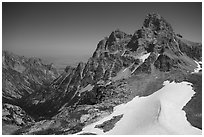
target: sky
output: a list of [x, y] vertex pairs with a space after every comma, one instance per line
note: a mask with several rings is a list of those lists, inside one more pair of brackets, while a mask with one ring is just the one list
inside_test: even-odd
[[68, 58], [80, 56], [80, 57], [92, 55], [99, 41], [105, 37], [110, 35], [110, 33], [118, 28], [126, 33], [133, 34], [136, 30], [140, 29], [147, 14], [153, 12], [158, 13], [166, 19], [172, 26], [175, 32], [181, 34], [186, 39], [197, 42], [202, 42], [202, 3], [157, 3], [152, 3], [148, 2], [142, 3], [135, 2], [135, 3], [64, 3], [24, 3], [20, 2], [16, 3], [10, 2], [3, 2], [2, 7], [2, 49], [13, 52], [19, 55], [43, 57], [63, 57]]

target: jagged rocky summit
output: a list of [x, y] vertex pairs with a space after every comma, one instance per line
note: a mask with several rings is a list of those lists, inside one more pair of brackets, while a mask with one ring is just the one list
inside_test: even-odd
[[[145, 19], [142, 28], [136, 31], [133, 35], [127, 34], [119, 30], [113, 31], [108, 38], [107, 36], [99, 42], [95, 51], [86, 63], [80, 62], [76, 68], [68, 66], [65, 68], [63, 73], [59, 74], [55, 68], [51, 65], [43, 64], [40, 59], [32, 58], [27, 58], [15, 55], [5, 51], [2, 58], [3, 71], [2, 75], [3, 111], [3, 121], [5, 125], [16, 125], [19, 129], [12, 134], [73, 134], [81, 131], [83, 127], [100, 119], [112, 113], [114, 107], [120, 104], [128, 102], [136, 96], [146, 96], [150, 95], [163, 87], [162, 83], [166, 80], [180, 82], [185, 80], [191, 82], [196, 93], [192, 100], [183, 108], [187, 115], [188, 120], [194, 127], [202, 128], [202, 114], [201, 110], [202, 106], [202, 88], [201, 84], [202, 72], [193, 73], [198, 64], [202, 58], [202, 44], [188, 41], [182, 38], [174, 32], [172, 27], [164, 18], [157, 14], [148, 14]], [[110, 126], [99, 126], [105, 127], [104, 131], [108, 130], [123, 116], [120, 116], [107, 123]]]

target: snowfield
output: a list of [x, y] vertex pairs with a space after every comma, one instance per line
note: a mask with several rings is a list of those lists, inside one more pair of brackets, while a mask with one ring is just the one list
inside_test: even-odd
[[[151, 135], [156, 134], [187, 134], [201, 135], [203, 131], [190, 125], [186, 118], [185, 113], [182, 109], [187, 103], [195, 93], [192, 88], [191, 83], [187, 82], [176, 83], [174, 82], [164, 81], [164, 87], [159, 90], [151, 95], [146, 97], [136, 97], [128, 103], [119, 105], [115, 107], [112, 114], [102, 119], [83, 128], [83, 130], [76, 134], [87, 133], [92, 133], [104, 135], [105, 134], [120, 135], [143, 134]], [[115, 125], [112, 129], [104, 133], [102, 129], [96, 128], [94, 126], [101, 124], [106, 121], [116, 116], [123, 114], [123, 116]]]

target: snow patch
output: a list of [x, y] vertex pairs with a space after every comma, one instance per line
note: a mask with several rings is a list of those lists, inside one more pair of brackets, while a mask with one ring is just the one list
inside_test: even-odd
[[[149, 135], [158, 134], [202, 134], [202, 131], [190, 125], [186, 118], [185, 113], [182, 109], [195, 93], [192, 88], [191, 83], [185, 82], [178, 83], [166, 81], [164, 83], [164, 87], [149, 96], [145, 97], [136, 97], [128, 103], [119, 105], [115, 107], [112, 114], [102, 119], [83, 128], [82, 132], [76, 133], [79, 134], [85, 132], [89, 132], [99, 134], [127, 135], [130, 134], [151, 134]], [[113, 129], [109, 131], [104, 133], [102, 129], [95, 128], [95, 126], [101, 124], [106, 121], [111, 119], [114, 116], [120, 115], [123, 114], [123, 117], [115, 125]]]
[[126, 68], [121, 72], [125, 72], [128, 68]]
[[146, 53], [148, 54], [145, 54], [139, 57], [140, 60], [141, 58], [142, 62], [143, 62], [148, 58], [151, 53]]
[[106, 83], [105, 86], [107, 86], [111, 84], [111, 81], [110, 81]]
[[91, 91], [92, 90], [94, 86], [90, 84], [87, 85], [87, 86], [79, 91], [79, 93], [82, 93], [86, 91]]
[[129, 67], [126, 68], [118, 72], [116, 76], [111, 79], [114, 81], [119, 80], [124, 78], [124, 79], [129, 77], [131, 73], [129, 69]]

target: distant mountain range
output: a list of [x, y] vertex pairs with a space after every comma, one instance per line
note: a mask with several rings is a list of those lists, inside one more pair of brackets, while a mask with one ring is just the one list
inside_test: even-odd
[[[145, 97], [150, 95], [162, 88], [164, 81], [174, 81], [178, 83], [183, 81], [187, 81], [193, 84], [193, 88], [196, 93], [193, 97], [183, 109], [186, 114], [188, 122], [194, 127], [202, 130], [202, 69], [195, 73], [196, 68], [202, 65], [202, 44], [189, 41], [184, 39], [180, 34], [176, 34], [170, 24], [161, 16], [153, 13], [146, 16], [142, 27], [133, 34], [127, 34], [118, 29], [114, 31], [107, 37], [101, 40], [97, 45], [95, 52], [87, 61], [79, 62], [77, 66], [69, 66], [65, 67], [60, 61], [62, 65], [57, 68], [51, 64], [47, 64], [38, 58], [28, 58], [16, 55], [7, 51], [3, 51], [2, 63], [2, 88], [3, 108], [2, 112], [3, 126], [3, 134], [74, 134], [80, 132], [84, 127], [101, 119], [113, 113], [115, 107], [121, 104], [127, 103], [137, 96], [141, 97]], [[119, 115], [108, 122], [109, 128], [114, 126], [123, 116]], [[104, 132], [108, 129], [105, 125], [100, 125]], [[11, 131], [5, 131], [9, 126]], [[64, 70], [57, 70], [64, 67]], [[86, 134], [95, 134], [93, 133], [83, 133]], [[13, 131], [11, 127], [15, 126]]]
[[53, 64], [57, 70], [61, 72], [65, 70], [63, 69], [67, 66], [77, 67], [75, 66], [77, 66], [79, 62], [84, 62], [84, 63], [88, 61], [88, 59], [92, 56], [90, 55], [74, 56], [66, 55], [68, 56], [52, 57], [53, 56], [39, 57], [42, 59], [43, 63], [48, 64], [54, 63]]

